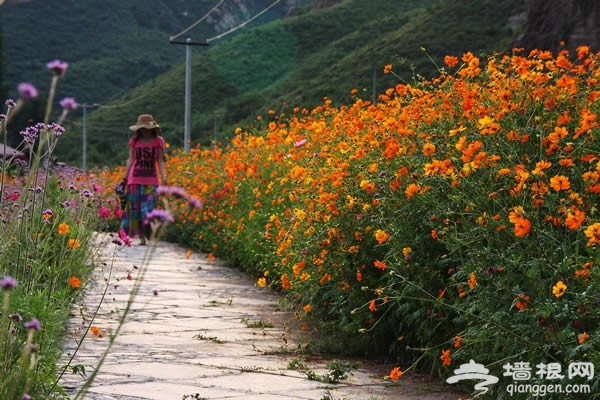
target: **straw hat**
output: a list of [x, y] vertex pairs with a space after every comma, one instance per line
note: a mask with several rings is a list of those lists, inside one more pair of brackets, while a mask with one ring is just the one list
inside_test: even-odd
[[136, 124], [129, 127], [130, 130], [135, 131], [136, 131], [143, 128], [152, 129], [160, 128], [159, 124], [155, 121], [152, 115], [148, 114], [142, 114], [138, 116]]

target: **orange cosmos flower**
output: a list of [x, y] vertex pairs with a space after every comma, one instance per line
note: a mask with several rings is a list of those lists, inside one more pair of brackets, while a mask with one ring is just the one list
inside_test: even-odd
[[95, 337], [101, 338], [103, 337], [103, 333], [102, 333], [100, 328], [96, 326], [92, 326], [90, 329], [90, 330]]
[[58, 233], [63, 236], [68, 234], [70, 229], [70, 226], [66, 223], [60, 223], [58, 227]]
[[372, 312], [378, 311], [377, 310], [376, 304], [374, 299], [372, 299], [369, 303], [369, 310]]
[[364, 190], [369, 193], [373, 192], [375, 189], [375, 185], [373, 182], [366, 180], [361, 180], [360, 185], [360, 187]]
[[570, 189], [570, 185], [569, 178], [566, 176], [560, 175], [556, 175], [550, 179], [550, 184], [551, 188], [555, 191], [566, 190]]
[[552, 163], [548, 161], [544, 160], [537, 162], [535, 168], [532, 172], [532, 174], [537, 175], [543, 175], [545, 170], [551, 167]]
[[405, 194], [407, 198], [408, 199], [409, 199], [419, 192], [421, 189], [421, 188], [418, 184], [414, 183], [410, 183], [405, 190]]
[[386, 64], [384, 67], [384, 74], [387, 74], [391, 72], [392, 70], [392, 64]]
[[576, 209], [571, 209], [567, 212], [567, 216], [565, 222], [566, 228], [573, 230], [577, 230], [581, 226], [585, 219], [585, 213], [579, 209], [575, 208]]
[[390, 372], [390, 373], [387, 378], [391, 379], [392, 380], [398, 380], [403, 374], [403, 373], [400, 368], [401, 367], [394, 367]]
[[431, 231], [431, 235], [432, 239], [437, 240], [439, 240], [439, 237], [436, 229], [432, 229]]
[[469, 278], [468, 281], [469, 288], [472, 290], [476, 288], [477, 282], [476, 274], [474, 272], [472, 273], [471, 273]]
[[76, 249], [81, 247], [81, 244], [79, 240], [75, 238], [70, 238], [67, 244], [69, 249]]
[[454, 339], [454, 346], [455, 348], [459, 348], [462, 344], [462, 337], [457, 335]]
[[516, 299], [515, 306], [519, 311], [522, 311], [526, 309], [529, 305], [530, 297], [526, 295], [522, 294], [519, 294]]
[[81, 281], [75, 276], [71, 276], [69, 279], [68, 283], [71, 287], [75, 288], [79, 288], [81, 285]]
[[578, 343], [581, 344], [585, 343], [587, 340], [589, 336], [587, 333], [588, 332], [582, 332], [578, 337]]
[[424, 155], [429, 156], [433, 155], [436, 151], [436, 146], [433, 144], [428, 142], [422, 147], [422, 151]]
[[442, 350], [442, 354], [440, 358], [441, 361], [443, 366], [450, 366], [451, 364], [451, 353], [450, 349], [444, 349], [446, 350]]
[[458, 58], [455, 56], [448, 56], [448, 55], [444, 57], [444, 64], [448, 66], [449, 67], [454, 67], [458, 62]]
[[382, 261], [377, 260], [374, 262], [374, 266], [379, 269], [382, 270], [386, 270], [387, 268], [387, 267], [386, 263]]
[[380, 229], [377, 229], [374, 234], [378, 244], [382, 244], [388, 240], [390, 236], [390, 234]]
[[292, 286], [291, 285], [288, 279], [287, 274], [283, 274], [281, 277], [281, 279], [282, 289], [287, 290], [291, 289]]
[[530, 232], [531, 225], [530, 221], [526, 218], [522, 217], [515, 219], [514, 225], [515, 223], [514, 230], [514, 235], [520, 237], [528, 235]]
[[311, 304], [305, 304], [303, 308], [304, 312], [309, 313], [312, 311], [312, 307]]

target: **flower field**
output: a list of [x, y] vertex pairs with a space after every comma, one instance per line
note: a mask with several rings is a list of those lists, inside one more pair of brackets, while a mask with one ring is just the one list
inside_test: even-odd
[[[600, 367], [599, 336], [600, 299], [598, 247], [600, 243], [600, 147], [597, 141], [600, 130], [600, 67], [599, 56], [582, 47], [575, 54], [542, 52], [501, 54], [482, 59], [470, 53], [446, 57], [438, 78], [393, 86], [373, 102], [356, 97], [354, 103], [336, 107], [327, 99], [316, 109], [295, 109], [289, 114], [273, 112], [263, 117], [264, 131], [248, 132], [240, 128], [229, 145], [193, 149], [189, 154], [171, 151], [167, 164], [170, 181], [205, 203], [201, 210], [181, 205], [180, 218], [169, 226], [168, 237], [238, 265], [257, 277], [258, 286], [269, 286], [281, 291], [299, 319], [319, 322], [316, 328], [333, 349], [363, 354], [385, 354], [398, 364], [389, 377], [396, 380], [409, 369], [425, 370], [445, 378], [459, 365], [472, 359], [490, 366], [526, 359], [533, 364], [557, 362], [564, 368], [572, 361], [591, 362]], [[104, 181], [115, 182], [122, 176], [122, 168], [98, 174]], [[383, 72], [394, 74], [391, 64]]]

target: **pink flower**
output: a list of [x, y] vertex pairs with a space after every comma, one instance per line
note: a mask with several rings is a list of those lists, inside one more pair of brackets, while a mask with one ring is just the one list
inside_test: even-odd
[[294, 147], [297, 148], [301, 147], [307, 143], [307, 139], [302, 139], [298, 141], [297, 140], [294, 144]]
[[132, 241], [131, 239], [123, 229], [119, 229], [118, 234], [119, 232], [119, 237], [123, 242], [126, 246], [130, 247], [132, 245]]
[[94, 183], [92, 186], [93, 191], [96, 192], [100, 192], [102, 190], [102, 186], [99, 185]]
[[111, 210], [106, 207], [101, 207], [98, 212], [101, 219], [108, 219], [111, 215]]
[[115, 207], [113, 211], [115, 218], [120, 219], [123, 217], [123, 212], [120, 207]]

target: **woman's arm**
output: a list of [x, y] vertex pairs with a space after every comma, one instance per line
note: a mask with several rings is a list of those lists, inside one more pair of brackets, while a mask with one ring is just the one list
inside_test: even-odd
[[126, 165], [125, 171], [125, 175], [123, 179], [125, 181], [127, 181], [129, 176], [130, 170], [133, 164], [133, 148], [131, 147], [129, 147], [129, 152], [128, 159]]

